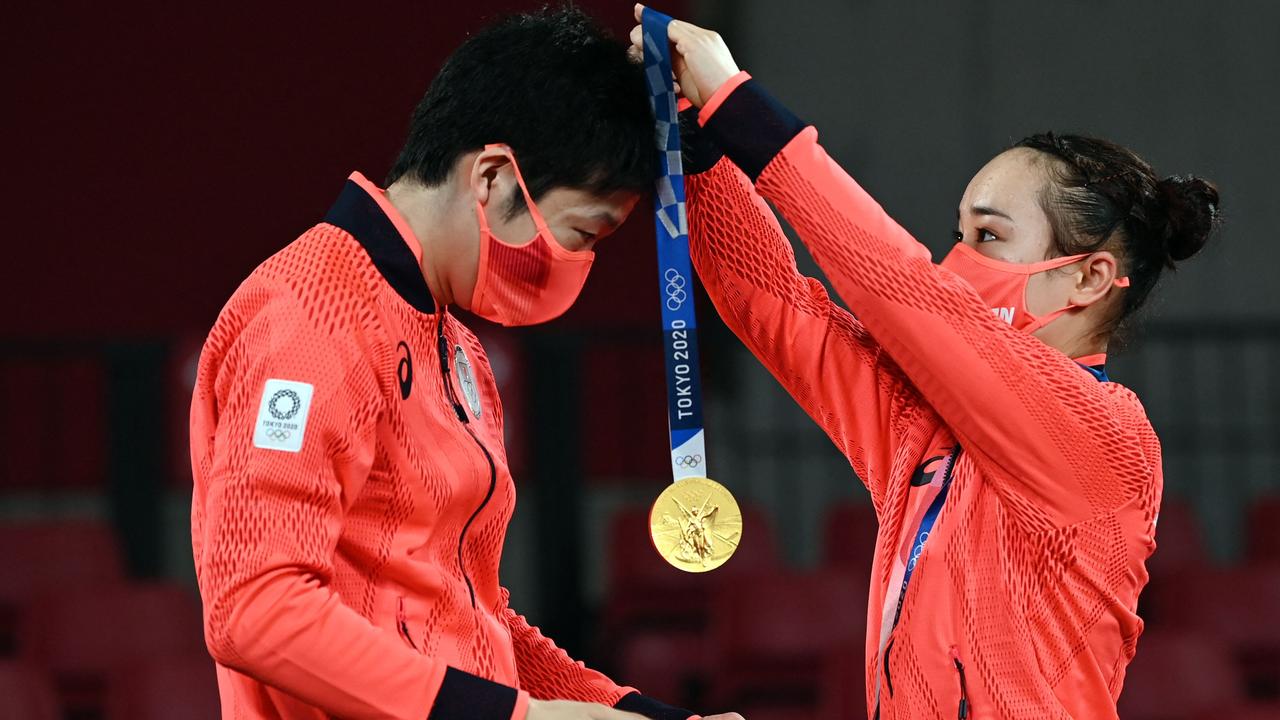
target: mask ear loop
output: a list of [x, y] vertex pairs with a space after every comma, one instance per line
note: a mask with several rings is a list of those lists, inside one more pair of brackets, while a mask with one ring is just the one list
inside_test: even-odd
[[[1049, 270], [1061, 268], [1090, 257], [1093, 253], [1086, 253], [1062, 258], [1057, 258], [1039, 263], [1031, 264], [1031, 267], [1040, 269], [1033, 270], [1032, 274]], [[1122, 277], [1115, 278], [1112, 283], [1114, 287], [1125, 288], [1130, 287], [1130, 279], [1127, 275]]]
[[553, 255], [565, 261], [582, 262], [592, 262], [595, 256], [593, 250], [569, 250], [560, 243], [549, 229], [545, 220], [533, 199], [524, 180], [512, 150], [504, 144], [488, 144], [485, 149], [495, 149], [501, 151], [511, 162], [514, 175], [527, 203], [531, 217], [534, 221], [537, 232], [535, 240], [540, 237], [545, 246], [551, 251]]
[[539, 231], [547, 231], [547, 225], [539, 209], [533, 200], [511, 149], [504, 144], [490, 144], [485, 146], [485, 150], [499, 150], [510, 160], [514, 175], [528, 206], [531, 217]]
[[[1064, 308], [1037, 318], [1036, 322], [1024, 329], [1025, 332], [1032, 333], [1046, 326], [1050, 323], [1073, 309], [1083, 307], [1072, 304]], [[1119, 288], [1128, 288], [1131, 284], [1129, 276], [1119, 277], [1114, 279], [1112, 285]], [[1087, 254], [1079, 256], [1074, 256], [1082, 259], [1089, 256]], [[1064, 263], [1058, 267], [1065, 267], [1068, 263]]]

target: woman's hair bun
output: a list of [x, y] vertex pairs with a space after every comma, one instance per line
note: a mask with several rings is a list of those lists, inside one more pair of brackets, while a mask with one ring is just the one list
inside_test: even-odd
[[1158, 182], [1157, 189], [1164, 208], [1166, 223], [1161, 238], [1169, 264], [1190, 258], [1202, 249], [1217, 226], [1220, 218], [1219, 194], [1217, 188], [1213, 183], [1195, 176], [1171, 176]]

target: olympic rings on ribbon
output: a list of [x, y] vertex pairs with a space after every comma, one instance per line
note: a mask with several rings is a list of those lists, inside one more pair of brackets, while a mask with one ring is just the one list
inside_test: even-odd
[[668, 309], [672, 311], [676, 311], [684, 304], [687, 299], [687, 294], [685, 290], [687, 282], [686, 278], [679, 272], [673, 268], [668, 268], [665, 272], [664, 277], [666, 281], [665, 293], [667, 297], [666, 304]]
[[674, 463], [677, 467], [684, 468], [684, 467], [697, 468], [702, 462], [702, 456], [699, 454], [695, 454], [675, 458]]

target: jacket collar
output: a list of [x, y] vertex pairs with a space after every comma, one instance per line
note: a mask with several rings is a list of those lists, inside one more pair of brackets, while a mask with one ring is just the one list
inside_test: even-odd
[[361, 244], [384, 279], [405, 301], [421, 313], [436, 313], [436, 305], [422, 271], [421, 259], [422, 247], [405, 219], [387, 199], [383, 191], [358, 172], [353, 172], [323, 221], [349, 233]]

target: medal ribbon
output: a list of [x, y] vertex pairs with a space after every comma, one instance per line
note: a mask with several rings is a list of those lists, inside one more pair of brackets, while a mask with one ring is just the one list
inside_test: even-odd
[[667, 27], [672, 18], [646, 7], [642, 15], [645, 73], [656, 123], [656, 142], [661, 164], [661, 173], [656, 181], [655, 218], [660, 296], [664, 337], [672, 471], [674, 480], [707, 475], [697, 337], [678, 115]]

